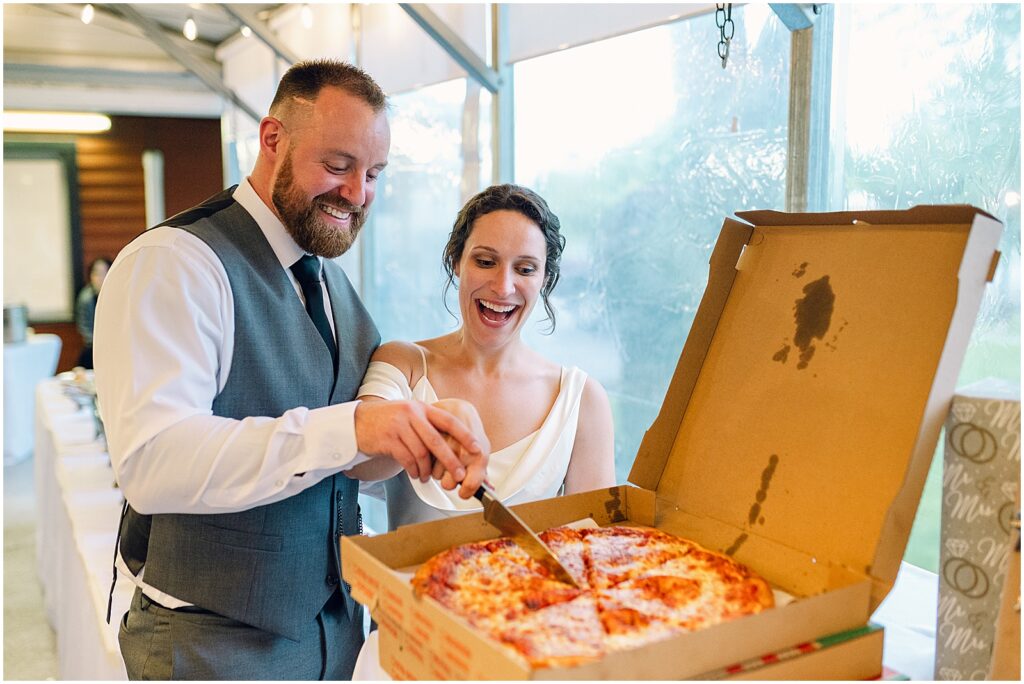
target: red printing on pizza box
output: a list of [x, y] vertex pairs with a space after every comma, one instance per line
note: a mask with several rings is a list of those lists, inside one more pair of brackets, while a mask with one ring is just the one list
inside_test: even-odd
[[[380, 536], [342, 539], [343, 576], [353, 585], [353, 596], [395, 627], [380, 634], [381, 664], [395, 678], [667, 679], [692, 677], [824, 636], [863, 626], [892, 587], [984, 289], [998, 259], [999, 221], [969, 206], [923, 206], [907, 210], [801, 214], [762, 211], [737, 213], [742, 220], [726, 219], [710, 260], [709, 282], [658, 415], [642, 442], [628, 484], [514, 507], [537, 531], [590, 517], [600, 525], [629, 524], [652, 526], [732, 556], [796, 600], [764, 612], [621, 652], [572, 668], [533, 669], [515, 652], [490, 639], [432, 600], [413, 597], [408, 570], [451, 546], [499, 536], [478, 514], [406, 527]], [[828, 649], [813, 657], [827, 668]]]

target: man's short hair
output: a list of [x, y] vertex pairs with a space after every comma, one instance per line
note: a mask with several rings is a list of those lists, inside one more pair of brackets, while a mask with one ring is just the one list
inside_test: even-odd
[[377, 83], [365, 72], [356, 66], [340, 61], [328, 59], [318, 59], [298, 62], [288, 69], [282, 78], [270, 107], [270, 114], [275, 116], [294, 99], [315, 100], [324, 87], [336, 87], [360, 99], [370, 106], [375, 113], [382, 111], [387, 105], [386, 95]]

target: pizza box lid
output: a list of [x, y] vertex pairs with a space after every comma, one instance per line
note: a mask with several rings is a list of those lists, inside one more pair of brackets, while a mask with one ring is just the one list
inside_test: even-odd
[[658, 416], [642, 440], [629, 480], [656, 493], [660, 504], [737, 527], [733, 553], [749, 535], [756, 534], [872, 577], [872, 612], [894, 583], [986, 282], [991, 280], [999, 254], [1000, 221], [975, 207], [959, 206], [920, 206], [908, 210], [794, 214], [771, 211], [737, 212], [741, 221], [726, 219], [710, 260], [709, 281]]

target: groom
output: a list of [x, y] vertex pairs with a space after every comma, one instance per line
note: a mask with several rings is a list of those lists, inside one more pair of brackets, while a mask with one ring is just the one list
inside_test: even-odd
[[[482, 480], [489, 446], [482, 432], [474, 433], [452, 414], [415, 401], [360, 403], [353, 400], [380, 334], [340, 267], [331, 261], [352, 246], [373, 201], [378, 177], [387, 163], [390, 139], [384, 92], [365, 72], [344, 63], [322, 60], [295, 64], [283, 77], [267, 117], [259, 125], [260, 152], [251, 175], [240, 184], [140, 235], [121, 252], [111, 269], [98, 304], [94, 346], [97, 388], [114, 471], [127, 500], [119, 531], [118, 566], [138, 587], [120, 626], [119, 642], [130, 679], [348, 679], [362, 641], [362, 612], [340, 580], [339, 537], [361, 532], [357, 482], [345, 472], [375, 459], [392, 459], [414, 477], [429, 478], [435, 459], [475, 489]], [[465, 450], [462, 463], [442, 437], [450, 434]]]

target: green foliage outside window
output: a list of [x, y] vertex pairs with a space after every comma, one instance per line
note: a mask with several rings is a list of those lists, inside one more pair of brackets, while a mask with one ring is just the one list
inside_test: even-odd
[[[1002, 255], [994, 281], [988, 286], [959, 379], [960, 387], [990, 376], [1020, 383], [1020, 195], [1021, 141], [1020, 4], [914, 5], [863, 8], [851, 6], [837, 13], [837, 31], [849, 32], [848, 71], [871, 69], [871, 78], [852, 78], [844, 94], [848, 127], [856, 130], [839, 142], [844, 146], [844, 205], [836, 208], [901, 209], [920, 204], [971, 204], [989, 212], [1005, 224], [1000, 244]], [[904, 559], [934, 572], [938, 566], [943, 453], [939, 443]], [[910, 93], [909, 102], [887, 103], [878, 93]], [[855, 133], [873, 129], [884, 131], [879, 137]], [[872, 69], [871, 61], [882, 60], [887, 69]]]
[[[656, 417], [707, 281], [710, 252], [725, 217], [740, 209], [783, 208], [786, 164], [789, 33], [764, 6], [757, 35], [751, 36], [747, 7], [732, 9], [736, 25], [728, 69], [723, 71], [705, 22], [689, 21], [649, 30], [643, 40], [619, 38], [575, 49], [597, 62], [605, 51], [619, 56], [611, 72], [603, 74], [608, 85], [644, 80], [643, 70], [667, 70], [672, 103], [670, 114], [647, 136], [618, 145], [614, 122], [608, 123], [609, 135], [583, 143], [591, 149], [566, 152], [589, 153], [598, 158], [590, 166], [566, 168], [550, 157], [551, 149], [533, 143], [530, 130], [517, 129], [517, 164], [545, 169], [533, 177], [516, 177], [545, 196], [561, 219], [567, 242], [561, 281], [553, 298], [560, 326], [552, 337], [531, 336], [531, 343], [564, 363], [578, 365], [599, 379], [609, 392], [615, 417], [617, 478], [624, 483], [645, 430]], [[516, 66], [517, 121], [534, 119], [529, 108], [545, 107], [544, 126], [571, 127], [578, 117], [602, 117], [602, 111], [582, 112], [568, 100], [554, 107], [532, 95], [537, 79], [572, 80], [572, 63], [559, 53]], [[664, 42], [671, 46], [669, 61], [659, 61], [643, 52]], [[643, 90], [629, 92], [639, 109], [645, 106]]]

